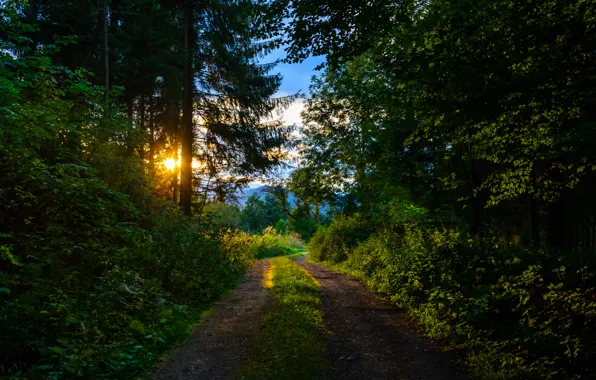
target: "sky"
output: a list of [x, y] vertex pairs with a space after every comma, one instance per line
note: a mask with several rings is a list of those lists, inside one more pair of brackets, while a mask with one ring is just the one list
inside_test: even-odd
[[[271, 73], [280, 73], [283, 77], [282, 83], [275, 97], [291, 95], [295, 94], [300, 91], [304, 95], [309, 96], [309, 87], [312, 76], [318, 73], [314, 68], [325, 61], [323, 57], [311, 57], [300, 63], [293, 64], [279, 63]], [[305, 105], [305, 100], [301, 98], [296, 100], [292, 105], [283, 112], [282, 119], [289, 125], [294, 124], [298, 126], [302, 125], [300, 114]], [[285, 58], [285, 53], [282, 49], [278, 49], [265, 58], [262, 62], [269, 62]], [[254, 181], [247, 187], [251, 188], [255, 188], [265, 185], [260, 181]], [[290, 173], [290, 169], [286, 169], [280, 174], [287, 175]]]
[[[317, 74], [315, 67], [324, 62], [324, 57], [311, 57], [300, 63], [293, 64], [281, 63], [275, 67], [274, 72], [279, 72], [283, 77], [282, 83], [276, 96], [282, 96], [295, 94], [299, 91], [308, 96], [311, 77]], [[299, 99], [284, 112], [283, 119], [288, 124], [302, 125], [300, 118], [300, 113], [304, 107], [304, 99]], [[265, 61], [272, 61], [285, 58], [285, 52], [281, 48], [271, 53]]]

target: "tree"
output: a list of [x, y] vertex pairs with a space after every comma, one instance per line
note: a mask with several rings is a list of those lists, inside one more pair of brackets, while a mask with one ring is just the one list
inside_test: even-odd
[[304, 1], [295, 1], [285, 10], [284, 17], [291, 15], [295, 21], [286, 24], [290, 59], [300, 60], [311, 54], [325, 54], [331, 65], [315, 85], [314, 97], [309, 104], [306, 120], [325, 129], [324, 133], [306, 131], [309, 150], [305, 156], [314, 168], [316, 156], [331, 167], [352, 188], [346, 193], [356, 197], [356, 203], [369, 210], [372, 204], [383, 204], [383, 199], [368, 199], [370, 194], [383, 194], [385, 175], [411, 191], [414, 199], [433, 210], [463, 208], [459, 215], [473, 233], [483, 233], [495, 226], [509, 230], [511, 225], [519, 225], [523, 234], [523, 220], [531, 219], [531, 237], [538, 245], [541, 227], [540, 209], [549, 210], [549, 246], [568, 247], [578, 243], [577, 233], [589, 227], [577, 218], [572, 229], [565, 214], [584, 214], [573, 206], [570, 188], [582, 194], [594, 184], [591, 172], [594, 162], [592, 152], [583, 148], [585, 141], [593, 141], [588, 129], [593, 121], [592, 86], [593, 68], [584, 61], [594, 48], [594, 39], [586, 38], [592, 21], [582, 16], [594, 8], [591, 2], [562, 2], [538, 4], [512, 1], [460, 1], [425, 3], [384, 2], [385, 12], [373, 13], [374, 2], [357, 2], [343, 9], [340, 2], [328, 1], [316, 6]]
[[183, 6], [184, 10], [184, 52], [185, 54], [183, 90], [184, 95], [183, 100], [183, 121], [181, 135], [181, 170], [180, 203], [184, 214], [188, 216], [192, 215], [191, 207], [193, 187], [192, 182], [192, 165], [194, 134], [194, 126], [193, 122], [194, 112], [194, 73], [193, 60], [194, 52], [192, 52], [195, 32], [193, 9], [192, 2], [186, 1]]
[[245, 229], [249, 231], [260, 232], [269, 225], [267, 215], [267, 209], [264, 202], [255, 195], [251, 195], [247, 200], [247, 201], [241, 212], [241, 219]]

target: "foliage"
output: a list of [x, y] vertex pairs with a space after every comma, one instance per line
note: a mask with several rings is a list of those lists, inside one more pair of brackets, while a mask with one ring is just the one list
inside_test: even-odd
[[205, 205], [202, 216], [203, 215], [209, 222], [222, 227], [227, 228], [234, 229], [240, 226], [241, 222], [241, 214], [237, 207], [221, 202], [215, 202]]
[[319, 229], [308, 244], [312, 258], [346, 270], [410, 309], [436, 338], [449, 338], [469, 352], [478, 374], [490, 378], [589, 378], [594, 369], [593, 301], [596, 245], [595, 202], [596, 177], [594, 91], [595, 66], [589, 63], [595, 49], [596, 3], [592, 1], [459, 0], [422, 2], [410, 1], [342, 1], [274, 0], [271, 18], [284, 30], [289, 61], [300, 61], [313, 54], [328, 58], [323, 70], [313, 81], [303, 118], [305, 126], [300, 166], [291, 179], [316, 200], [328, 199], [343, 214], [330, 225]]
[[258, 195], [253, 194], [249, 197], [240, 214], [240, 226], [243, 230], [255, 233], [260, 233], [269, 227], [274, 228], [279, 233], [295, 233], [300, 236], [301, 240], [308, 241], [319, 225], [324, 224], [328, 220], [327, 216], [323, 211], [323, 204], [311, 203], [310, 198], [302, 198], [298, 196], [294, 198], [294, 205], [289, 202], [290, 193], [288, 189], [281, 186], [270, 187], [266, 188], [266, 193], [262, 200]]
[[506, 235], [519, 236], [536, 246], [545, 243], [554, 248], [596, 247], [592, 220], [595, 208], [593, 198], [596, 157], [590, 147], [595, 143], [592, 80], [596, 73], [586, 59], [594, 50], [596, 40], [589, 37], [594, 26], [594, 1], [563, 1], [539, 3], [511, 0], [490, 1], [378, 2], [357, 1], [346, 8], [340, 0], [326, 0], [317, 6], [308, 1], [275, 2], [290, 5], [279, 12], [296, 21], [281, 24], [288, 36], [290, 60], [302, 60], [310, 54], [324, 54], [329, 60], [326, 69], [312, 82], [312, 96], [303, 115], [306, 127], [301, 169], [294, 174], [297, 181], [316, 198], [329, 197], [330, 189], [335, 189], [338, 206], [347, 213], [375, 211], [390, 199], [382, 196], [387, 185], [408, 189], [412, 201], [428, 210], [431, 217], [439, 213], [443, 222], [460, 225], [475, 234], [498, 228]]
[[242, 371], [245, 378], [252, 379], [313, 379], [320, 378], [320, 374], [325, 365], [326, 343], [324, 333], [323, 314], [321, 303], [319, 285], [314, 278], [294, 262], [285, 257], [272, 259], [269, 263], [269, 268], [265, 276], [265, 286], [269, 287], [273, 298], [273, 304], [270, 310], [264, 316], [262, 320], [263, 328], [258, 338], [257, 347], [254, 356]]
[[336, 263], [346, 260], [349, 250], [367, 237], [369, 232], [369, 228], [363, 220], [357, 217], [345, 217], [339, 216], [329, 225], [318, 229], [311, 239], [308, 245], [309, 255], [313, 260], [320, 261], [330, 261]]
[[82, 68], [71, 69], [55, 63], [59, 50], [74, 40], [65, 38], [31, 44], [29, 33], [38, 33], [38, 24], [22, 21], [24, 2], [8, 2], [1, 24], [0, 78], [0, 265], [0, 375], [21, 378], [131, 378], [154, 365], [159, 356], [189, 334], [189, 328], [196, 323], [204, 306], [213, 301], [241, 275], [251, 259], [249, 245], [242, 237], [182, 216], [175, 205], [161, 197], [152, 171], [147, 169], [147, 162], [135, 153], [135, 128], [130, 119], [114, 104], [105, 104], [103, 91], [88, 80], [94, 77]]
[[282, 234], [269, 227], [264, 230], [261, 234], [251, 236], [250, 250], [252, 255], [257, 258], [266, 258], [289, 255], [304, 250], [305, 245], [304, 243], [297, 234], [293, 233]]
[[277, 225], [280, 220], [287, 220], [287, 216], [283, 211], [279, 200], [270, 194], [266, 195], [263, 200], [256, 195], [252, 194], [247, 200], [241, 212], [241, 222], [244, 229], [248, 231], [257, 232], [255, 233], [261, 232], [267, 228]]
[[[594, 371], [594, 342], [596, 338], [593, 331], [595, 302], [593, 298], [596, 284], [592, 269], [596, 264], [592, 253], [581, 251], [561, 253], [547, 250], [537, 251], [524, 249], [497, 238], [478, 238], [456, 230], [441, 231], [421, 227], [415, 224], [404, 225], [401, 233], [394, 230], [379, 230], [363, 241], [343, 246], [343, 259], [338, 261], [336, 252], [324, 244], [339, 234], [331, 227], [319, 231], [309, 245], [310, 251], [319, 253], [310, 256], [312, 260], [322, 261], [361, 280], [371, 288], [389, 296], [392, 301], [406, 308], [424, 326], [431, 337], [450, 341], [456, 346], [469, 352], [472, 371], [479, 378], [543, 379], [586, 378]], [[338, 228], [346, 222], [339, 221]]]

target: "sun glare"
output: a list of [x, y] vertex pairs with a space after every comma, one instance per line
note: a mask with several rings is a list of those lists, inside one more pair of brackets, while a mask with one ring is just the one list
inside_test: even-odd
[[167, 158], [164, 163], [167, 169], [172, 171], [176, 168], [177, 164], [176, 160], [175, 160], [172, 158]]

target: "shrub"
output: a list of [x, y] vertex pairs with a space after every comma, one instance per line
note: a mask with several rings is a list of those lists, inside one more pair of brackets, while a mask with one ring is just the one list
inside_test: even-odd
[[[453, 230], [442, 232], [406, 224], [399, 233], [394, 230], [381, 230], [356, 245], [343, 244], [343, 260], [337, 268], [355, 275], [373, 289], [387, 294], [396, 303], [406, 307], [426, 328], [430, 336], [439, 339], [449, 339], [459, 347], [468, 350], [477, 375], [486, 378], [529, 378], [542, 379], [583, 378], [596, 369], [594, 363], [596, 334], [592, 327], [596, 321], [596, 257], [583, 251], [565, 252], [523, 249], [493, 238], [478, 238]], [[343, 233], [337, 231], [343, 220], [335, 227], [319, 231], [311, 243], [311, 258], [336, 262], [338, 256], [324, 253], [340, 243]]]
[[[6, 366], [4, 375], [50, 378], [79, 377], [129, 377], [153, 365], [162, 352], [188, 333], [188, 327], [196, 321], [201, 307], [220, 295], [244, 269], [250, 257], [246, 242], [232, 246], [229, 241], [234, 238], [218, 230], [209, 230], [183, 217], [175, 210], [164, 210], [155, 217], [151, 228], [141, 228], [135, 223], [93, 226], [88, 238], [78, 237], [88, 232], [81, 223], [77, 235], [63, 232], [59, 225], [49, 226], [44, 235], [31, 234], [28, 242], [21, 241], [20, 245], [3, 246], [3, 270], [0, 276], [0, 285], [4, 290], [0, 313], [3, 317], [0, 326], [1, 355]], [[15, 259], [9, 264], [7, 252]], [[25, 252], [38, 252], [31, 256]]]
[[329, 226], [321, 226], [312, 237], [308, 246], [310, 257], [317, 261], [329, 261], [333, 263], [338, 263], [347, 259], [349, 251], [355, 247], [368, 236], [368, 230], [365, 222], [359, 219], [358, 215], [350, 217], [339, 216]]
[[240, 216], [240, 212], [237, 207], [220, 202], [213, 202], [205, 205], [203, 211], [205, 218], [208, 222], [220, 227], [234, 229], [240, 226], [241, 221]]
[[262, 234], [252, 236], [250, 248], [253, 255], [257, 258], [265, 258], [288, 255], [298, 252], [304, 249], [304, 243], [297, 234], [293, 233], [287, 234], [280, 234], [275, 231], [275, 229], [269, 227], [264, 230]]

